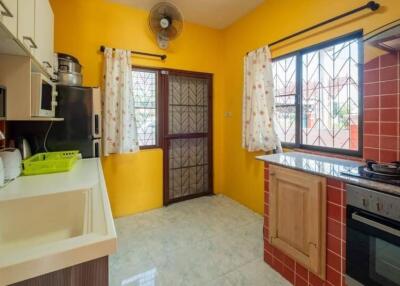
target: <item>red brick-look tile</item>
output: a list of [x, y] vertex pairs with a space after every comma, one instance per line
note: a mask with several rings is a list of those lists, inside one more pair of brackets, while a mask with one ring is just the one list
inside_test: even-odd
[[363, 136], [364, 142], [364, 150], [363, 159], [373, 159], [382, 162], [389, 162], [395, 160], [400, 160], [400, 64], [400, 52], [395, 53], [389, 53], [374, 59], [364, 65], [364, 132]]
[[[377, 148], [379, 148], [380, 144], [380, 139], [379, 135], [369, 135], [365, 134], [364, 137], [364, 147]], [[397, 141], [397, 138], [396, 139]]]

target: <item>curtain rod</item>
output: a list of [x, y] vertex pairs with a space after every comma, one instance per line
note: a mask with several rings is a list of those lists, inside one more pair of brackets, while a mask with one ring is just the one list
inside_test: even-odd
[[[132, 54], [142, 55], [146, 56], [155, 57], [161, 58], [159, 59], [164, 60], [167, 58], [167, 55], [163, 54], [156, 54], [144, 52], [136, 51], [131, 51]], [[100, 46], [100, 52], [104, 53], [105, 50], [105, 46], [101, 45], [103, 46]], [[112, 49], [115, 50], [115, 48]]]
[[[273, 42], [267, 46], [271, 47], [285, 41], [315, 29], [335, 21], [340, 19], [351, 15], [366, 9], [370, 9], [371, 11], [375, 11], [379, 9], [380, 5], [381, 4], [374, 2], [376, 1], [371, 1], [366, 4], [357, 8], [329, 19], [319, 23], [310, 27], [297, 32], [278, 40]], [[247, 54], [249, 53], [248, 51]]]

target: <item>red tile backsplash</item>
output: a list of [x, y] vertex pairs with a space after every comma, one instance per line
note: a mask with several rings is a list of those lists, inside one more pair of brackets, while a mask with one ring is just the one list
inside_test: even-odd
[[364, 152], [363, 159], [373, 159], [382, 162], [387, 162], [400, 160], [400, 52], [382, 55], [374, 59], [364, 65], [364, 143]]
[[[342, 248], [345, 247], [345, 215], [344, 210], [345, 194], [344, 190], [345, 186], [342, 182], [332, 179], [327, 179], [327, 196], [328, 200], [327, 205], [327, 247], [326, 256], [327, 260], [326, 271], [326, 281], [322, 280], [317, 276], [285, 254], [268, 243], [268, 236], [269, 217], [267, 212], [264, 213], [264, 261], [283, 276], [287, 280], [294, 285], [321, 286], [344, 286], [344, 276], [345, 250]], [[265, 196], [269, 197], [269, 179], [267, 169], [269, 164], [265, 164], [266, 168], [265, 173]], [[267, 211], [269, 208], [268, 202], [265, 202], [265, 210]]]

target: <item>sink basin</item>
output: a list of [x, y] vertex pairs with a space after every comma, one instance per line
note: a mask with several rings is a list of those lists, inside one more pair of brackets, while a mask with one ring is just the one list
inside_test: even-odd
[[27, 247], [31, 248], [40, 245], [84, 235], [92, 231], [91, 227], [90, 214], [91, 211], [90, 202], [91, 189], [52, 194], [34, 197], [22, 198], [0, 202], [0, 242], [0, 253], [5, 254], [8, 252], [20, 251]]

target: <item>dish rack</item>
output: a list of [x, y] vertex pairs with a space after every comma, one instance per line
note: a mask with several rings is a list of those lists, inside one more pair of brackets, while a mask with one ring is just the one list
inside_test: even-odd
[[43, 153], [39, 153], [27, 159], [22, 162], [22, 174], [26, 176], [33, 175], [47, 174], [52, 173], [65, 172], [71, 170], [74, 165], [78, 159], [79, 155], [79, 151], [75, 150], [73, 151], [51, 152]]

